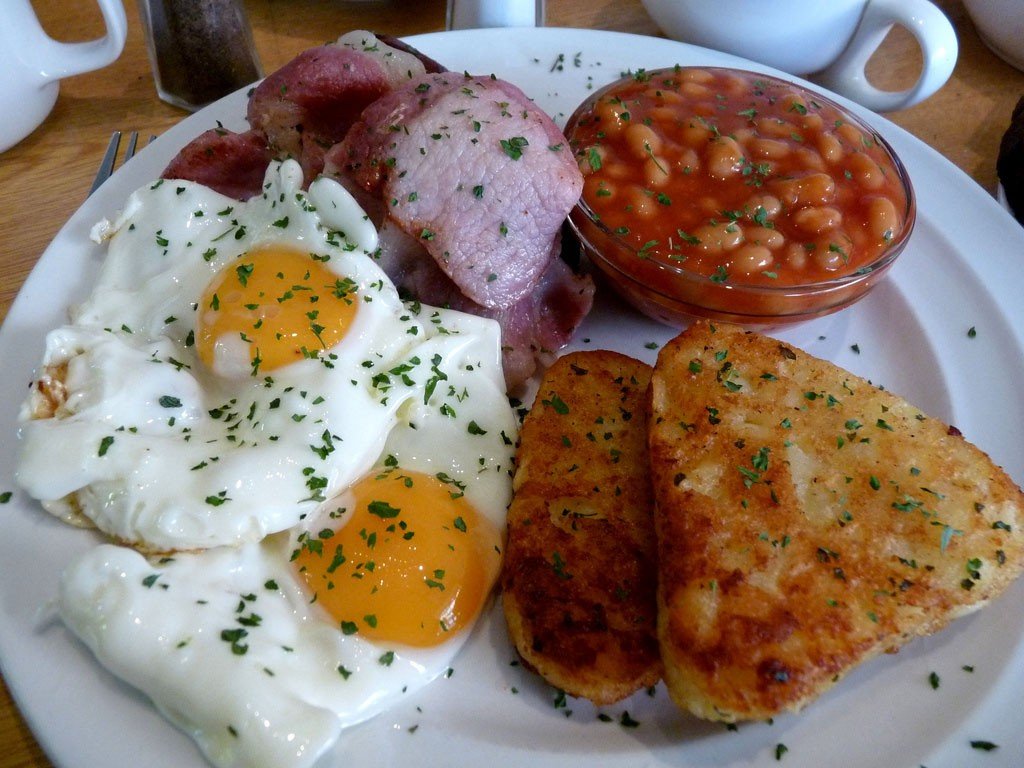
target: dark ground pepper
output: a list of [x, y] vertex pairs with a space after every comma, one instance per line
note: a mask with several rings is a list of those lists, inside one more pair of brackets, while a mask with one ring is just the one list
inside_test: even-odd
[[151, 32], [150, 53], [161, 98], [183, 108], [194, 110], [261, 78], [261, 68], [252, 43], [251, 33], [243, 6], [238, 0], [144, 0], [143, 14], [148, 12]]

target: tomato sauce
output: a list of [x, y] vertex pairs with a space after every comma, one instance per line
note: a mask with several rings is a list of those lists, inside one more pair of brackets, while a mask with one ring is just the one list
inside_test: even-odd
[[694, 272], [722, 284], [777, 286], [813, 284], [862, 271], [905, 235], [912, 209], [903, 168], [883, 140], [867, 126], [826, 99], [792, 84], [765, 75], [728, 69], [678, 67], [648, 72], [640, 71], [590, 98], [571, 119], [565, 131], [586, 178], [581, 202], [600, 225], [629, 248], [618, 248], [613, 258], [621, 262], [627, 252], [634, 259]]

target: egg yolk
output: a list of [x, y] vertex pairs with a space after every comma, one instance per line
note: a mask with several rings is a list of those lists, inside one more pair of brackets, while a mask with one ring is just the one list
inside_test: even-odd
[[292, 563], [314, 594], [314, 600], [340, 623], [342, 633], [418, 647], [438, 645], [472, 623], [484, 604], [499, 567], [500, 536], [496, 528], [473, 508], [456, 486], [418, 472], [395, 469], [361, 479], [343, 498], [347, 505], [336, 513], [343, 527], [302, 534]]
[[213, 370], [224, 368], [215, 364], [223, 361], [229, 369], [240, 368], [256, 375], [262, 371], [273, 370], [329, 349], [339, 343], [352, 323], [357, 307], [354, 296], [357, 286], [349, 279], [342, 278], [306, 254], [284, 248], [271, 247], [248, 252], [220, 271], [205, 289], [198, 310], [196, 344], [200, 359]]

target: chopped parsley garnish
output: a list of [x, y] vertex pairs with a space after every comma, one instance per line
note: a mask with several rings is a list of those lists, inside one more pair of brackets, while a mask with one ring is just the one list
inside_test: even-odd
[[501, 139], [500, 144], [504, 152], [513, 160], [517, 160], [521, 158], [523, 153], [523, 149], [528, 146], [528, 142], [526, 138], [521, 136], [516, 136], [508, 139]]
[[553, 393], [550, 399], [541, 400], [544, 406], [550, 407], [557, 413], [564, 416], [570, 412], [568, 405], [555, 393]]

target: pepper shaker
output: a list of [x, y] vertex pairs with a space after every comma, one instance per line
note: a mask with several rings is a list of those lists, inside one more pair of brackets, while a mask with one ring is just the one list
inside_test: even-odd
[[446, 26], [448, 30], [494, 27], [526, 27], [543, 26], [545, 19], [545, 0], [448, 0], [447, 7]]
[[262, 70], [254, 45], [250, 26], [241, 0], [138, 0], [140, 12], [158, 95], [164, 101], [190, 111], [194, 111], [262, 77]]

